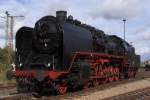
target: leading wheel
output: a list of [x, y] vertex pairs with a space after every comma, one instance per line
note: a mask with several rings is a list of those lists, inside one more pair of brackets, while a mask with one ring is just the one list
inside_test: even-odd
[[67, 86], [62, 85], [58, 85], [57, 88], [58, 93], [61, 94], [65, 94], [67, 91]]

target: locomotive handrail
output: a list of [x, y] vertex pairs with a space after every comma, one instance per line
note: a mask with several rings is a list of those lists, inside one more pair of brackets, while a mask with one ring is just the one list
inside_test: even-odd
[[85, 55], [97, 56], [101, 56], [106, 57], [106, 56], [112, 58], [110, 57], [117, 58], [122, 58], [122, 59], [126, 57], [124, 56], [120, 56], [109, 54], [104, 53], [100, 53], [92, 52], [93, 53], [89, 52], [76, 52], [76, 54]]

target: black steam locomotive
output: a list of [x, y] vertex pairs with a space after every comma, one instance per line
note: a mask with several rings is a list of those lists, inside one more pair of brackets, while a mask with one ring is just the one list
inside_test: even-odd
[[22, 92], [27, 91], [35, 91], [39, 93], [52, 92], [56, 91], [61, 94], [63, 94], [67, 91], [75, 89], [80, 87], [84, 88], [97, 85], [104, 84], [108, 82], [117, 81], [126, 78], [134, 77], [140, 64], [140, 56], [135, 54], [134, 47], [119, 37], [112, 35], [106, 35], [103, 31], [82, 23], [78, 20], [74, 20], [72, 16], [67, 16], [67, 11], [56, 11], [56, 17], [52, 16], [45, 16], [36, 22], [34, 28], [24, 27], [20, 28], [16, 34], [16, 51], [15, 62], [16, 68], [15, 75], [18, 85], [18, 91]]

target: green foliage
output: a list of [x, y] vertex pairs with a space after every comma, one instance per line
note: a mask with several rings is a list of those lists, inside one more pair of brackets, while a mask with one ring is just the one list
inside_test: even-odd
[[0, 48], [0, 69], [4, 69], [9, 67], [11, 63], [12, 61], [13, 63], [13, 57], [12, 57], [14, 54], [13, 50], [9, 49], [11, 48], [6, 47], [4, 48]]
[[14, 60], [13, 57], [14, 59], [14, 51], [11, 49], [7, 47], [3, 48], [0, 48], [0, 83], [4, 83], [4, 84], [10, 81], [6, 80], [6, 76], [5, 78], [6, 74], [5, 76], [7, 70], [10, 68], [11, 64]]

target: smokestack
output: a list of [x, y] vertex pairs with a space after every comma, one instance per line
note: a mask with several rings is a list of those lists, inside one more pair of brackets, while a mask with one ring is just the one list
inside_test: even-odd
[[62, 22], [66, 20], [67, 18], [67, 11], [56, 11], [56, 17], [59, 22]]

